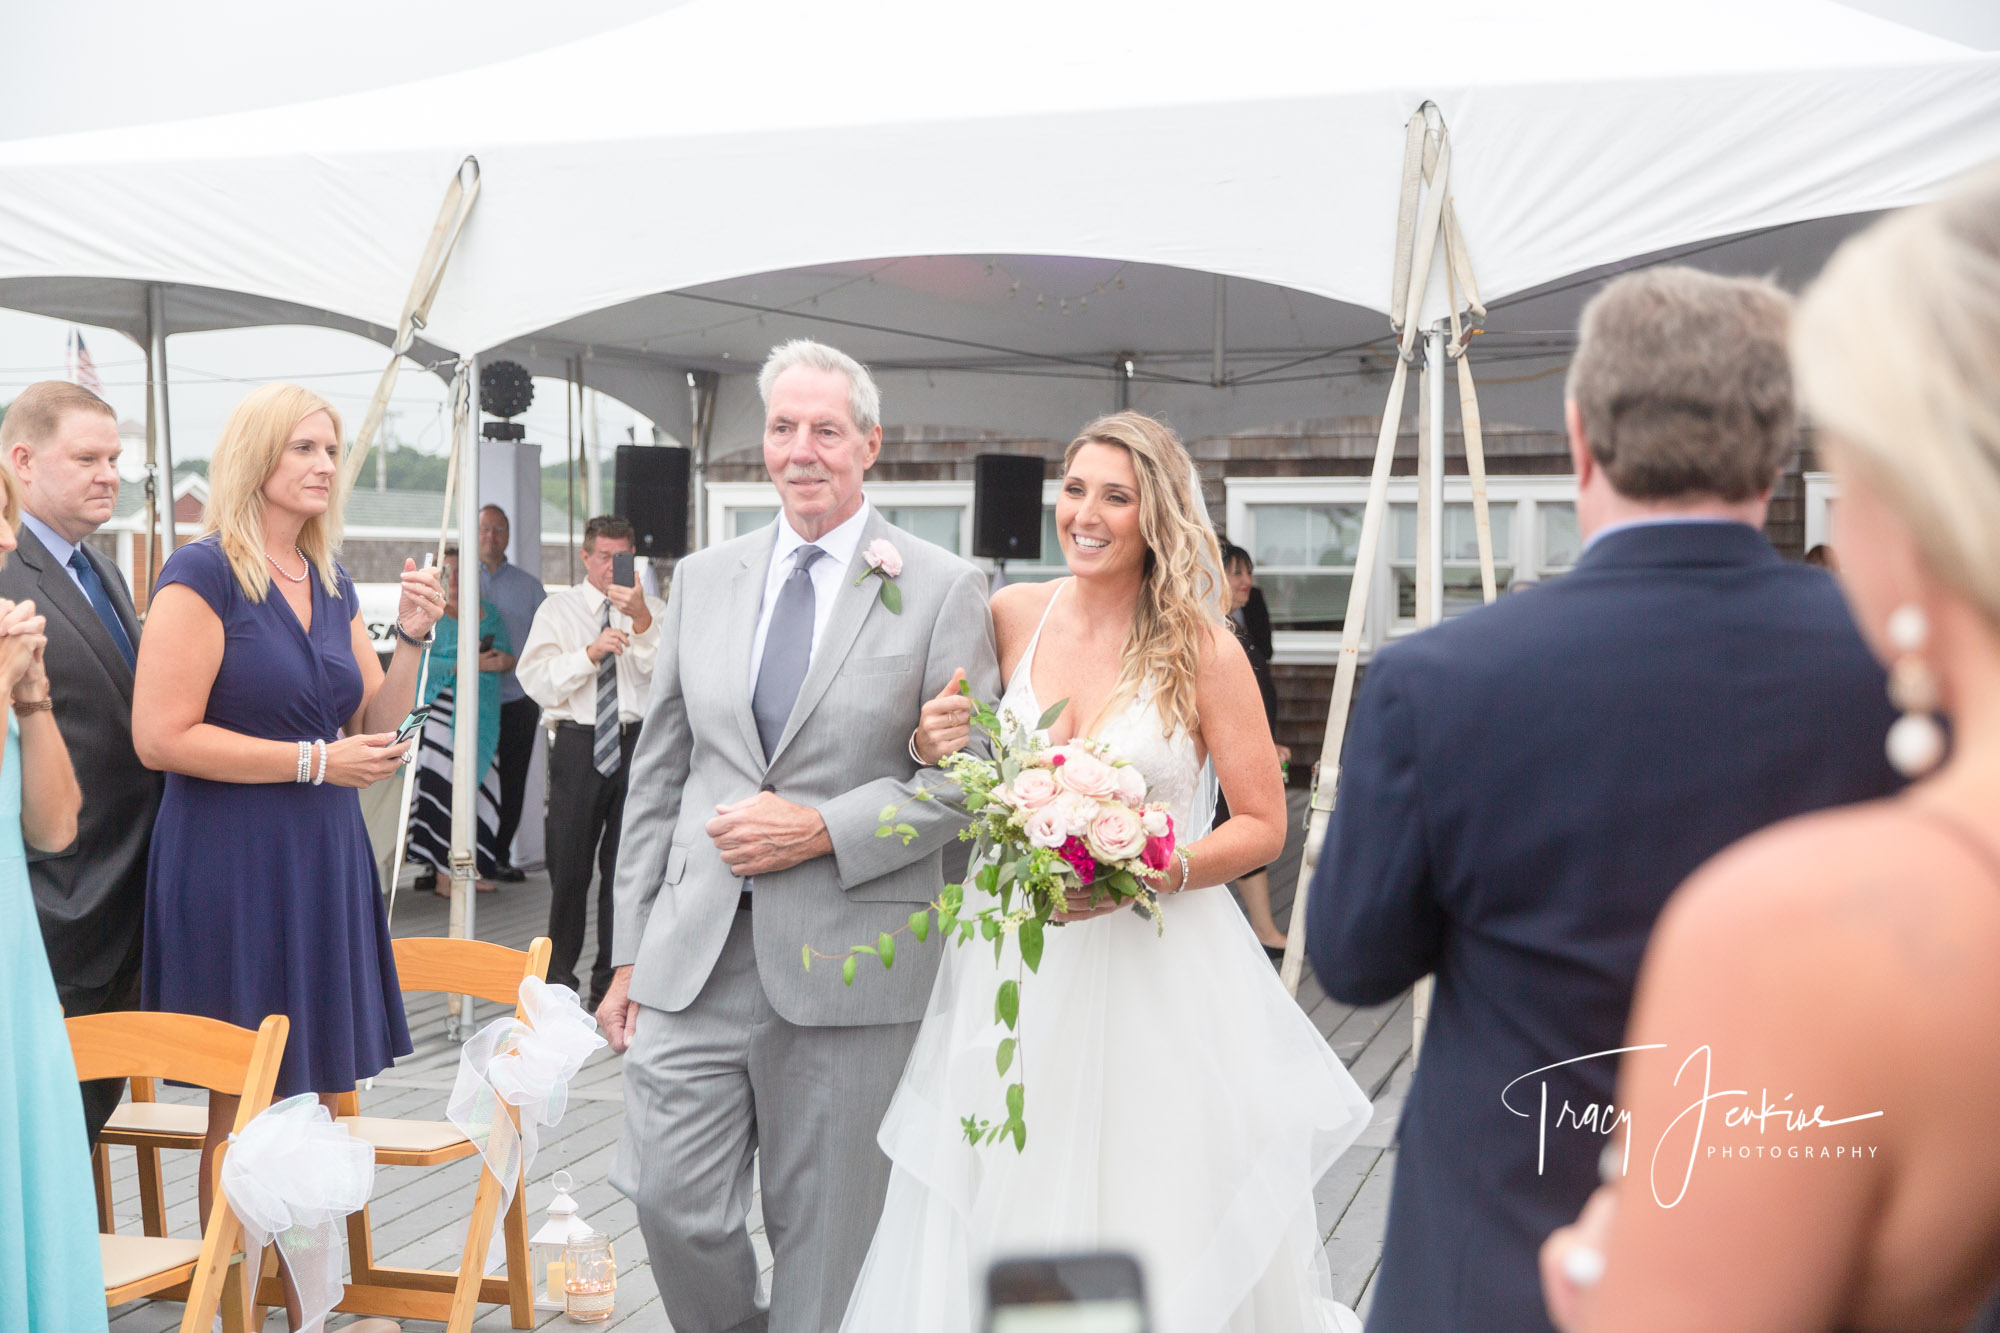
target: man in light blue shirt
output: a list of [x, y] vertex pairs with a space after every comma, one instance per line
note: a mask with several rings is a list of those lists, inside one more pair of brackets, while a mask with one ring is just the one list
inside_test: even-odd
[[[60, 381], [42, 381], [21, 391], [0, 423], [0, 465], [12, 472], [21, 504], [17, 550], [0, 565], [0, 599], [32, 602], [46, 620], [45, 661], [54, 716], [84, 796], [74, 845], [51, 856], [30, 851], [28, 872], [39, 914], [42, 938], [63, 1010], [71, 1017], [139, 1008], [146, 878], [151, 832], [165, 779], [139, 762], [130, 733], [133, 672], [141, 630], [130, 592], [116, 562], [90, 546], [88, 538], [114, 515], [119, 488], [120, 439], [113, 410], [87, 389]], [[122, 1098], [124, 1080], [99, 1080], [83, 1085], [85, 1127], [93, 1141]]]
[[[521, 819], [526, 779], [540, 720], [540, 706], [520, 686], [511, 659], [501, 679], [500, 733], [496, 755], [500, 787], [500, 804], [496, 833], [503, 860], [493, 876], [500, 881], [520, 882], [525, 876], [512, 862], [512, 843]], [[482, 598], [495, 604], [513, 645], [524, 645], [546, 592], [539, 577], [507, 561], [506, 550], [510, 537], [510, 521], [498, 505], [485, 505], [479, 515], [479, 541]]]

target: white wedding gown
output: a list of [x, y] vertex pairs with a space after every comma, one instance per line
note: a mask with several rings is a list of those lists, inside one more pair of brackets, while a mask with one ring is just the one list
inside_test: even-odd
[[[1225, 886], [1164, 897], [1164, 929], [1128, 910], [1049, 930], [1038, 974], [1024, 974], [1011, 941], [1000, 964], [983, 941], [948, 948], [922, 1028], [878, 1138], [895, 1165], [882, 1217], [842, 1325], [842, 1333], [976, 1333], [991, 1258], [1115, 1248], [1139, 1258], [1156, 1333], [1359, 1333], [1359, 1320], [1333, 1300], [1311, 1193], [1317, 1181], [1369, 1123], [1370, 1103], [1282, 985]], [[1189, 735], [1164, 736], [1148, 690], [1100, 735], [1142, 771], [1190, 843], [1207, 831], [1212, 783]], [[965, 1114], [1004, 1119], [1004, 1087], [1016, 1073], [1024, 1084], [1025, 1153], [1005, 1141], [974, 1149], [959, 1125]], [[1007, 1080], [996, 1074], [995, 1051], [1005, 1032], [993, 1016], [997, 982], [1021, 974], [1018, 1059]], [[1042, 710], [1029, 683], [1039, 627], [1001, 703], [1031, 728]]]

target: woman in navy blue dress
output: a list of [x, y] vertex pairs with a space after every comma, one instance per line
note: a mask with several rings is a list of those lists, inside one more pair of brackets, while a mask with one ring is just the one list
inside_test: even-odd
[[[405, 561], [395, 654], [385, 675], [363, 626], [353, 584], [333, 560], [340, 534], [340, 421], [326, 400], [294, 385], [269, 385], [252, 392], [230, 417], [211, 459], [208, 532], [168, 558], [152, 601], [136, 672], [132, 733], [142, 762], [169, 775], [152, 842], [145, 927], [143, 1007], [198, 1014], [253, 1028], [271, 1013], [286, 1013], [291, 1029], [275, 1091], [278, 1097], [313, 1091], [327, 1103], [411, 1050], [373, 858], [356, 791], [395, 772], [406, 746], [390, 743], [415, 694], [421, 647], [445, 603], [436, 573]], [[200, 1179], [202, 1216], [209, 1212], [212, 1151], [229, 1131], [237, 1099], [212, 1093]]]

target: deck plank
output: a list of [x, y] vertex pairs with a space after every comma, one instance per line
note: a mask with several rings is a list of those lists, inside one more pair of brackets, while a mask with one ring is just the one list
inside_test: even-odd
[[[1364, 1308], [1379, 1257], [1395, 1154], [1392, 1138], [1411, 1076], [1409, 1000], [1356, 1008], [1330, 998], [1307, 968], [1297, 997], [1303, 1010], [1376, 1103], [1370, 1126], [1333, 1165], [1314, 1191], [1316, 1213], [1339, 1299]], [[621, 1064], [607, 1049], [594, 1055], [571, 1086], [569, 1107], [560, 1125], [545, 1129], [528, 1188], [531, 1226], [538, 1224], [550, 1193], [548, 1178], [557, 1169], [569, 1170], [576, 1182], [575, 1197], [584, 1215], [613, 1239], [620, 1261], [620, 1310], [609, 1327], [629, 1333], [671, 1333], [637, 1224], [636, 1208], [607, 1184], [624, 1118]], [[394, 1264], [447, 1267], [456, 1262], [477, 1178], [475, 1159], [429, 1168], [382, 1168], [370, 1207], [379, 1259]], [[460, 1045], [449, 1037], [446, 997], [411, 994], [407, 1014], [415, 1050], [361, 1093], [366, 1114], [440, 1119], [456, 1074]], [[477, 902], [474, 928], [479, 937], [523, 948], [546, 928], [548, 885], [542, 875]], [[175, 1234], [194, 1234], [196, 1155], [166, 1152], [161, 1166], [169, 1227]], [[404, 887], [395, 902], [393, 932], [398, 937], [443, 934], [448, 922], [448, 904]], [[112, 1150], [113, 1211], [121, 1231], [140, 1229], [135, 1154], [121, 1148]], [[182, 1307], [174, 1302], [134, 1302], [110, 1312], [119, 1333], [164, 1333], [177, 1327]], [[1294, 791], [1294, 837], [1272, 872], [1274, 908], [1282, 928], [1290, 909], [1304, 796]], [[760, 1193], [753, 1199], [752, 1240], [768, 1291], [770, 1252], [763, 1234]], [[506, 1310], [488, 1306], [473, 1326], [481, 1331], [510, 1328]], [[501, 1016], [506, 1007], [480, 1002], [464, 1031]], [[199, 1103], [202, 1094], [194, 1090], [161, 1087], [161, 1100]], [[538, 1314], [537, 1328], [568, 1327], [560, 1314]], [[408, 1319], [408, 1333], [432, 1333], [442, 1325]], [[586, 928], [587, 951], [594, 951], [594, 925]], [[283, 1327], [281, 1314], [267, 1328]], [[347, 1317], [335, 1316], [334, 1333]]]

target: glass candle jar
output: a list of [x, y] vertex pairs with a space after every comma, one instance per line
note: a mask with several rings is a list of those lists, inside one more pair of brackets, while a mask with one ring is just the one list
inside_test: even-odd
[[609, 1236], [593, 1231], [571, 1240], [565, 1248], [563, 1275], [567, 1315], [572, 1323], [598, 1323], [607, 1321], [615, 1310], [616, 1264]]

